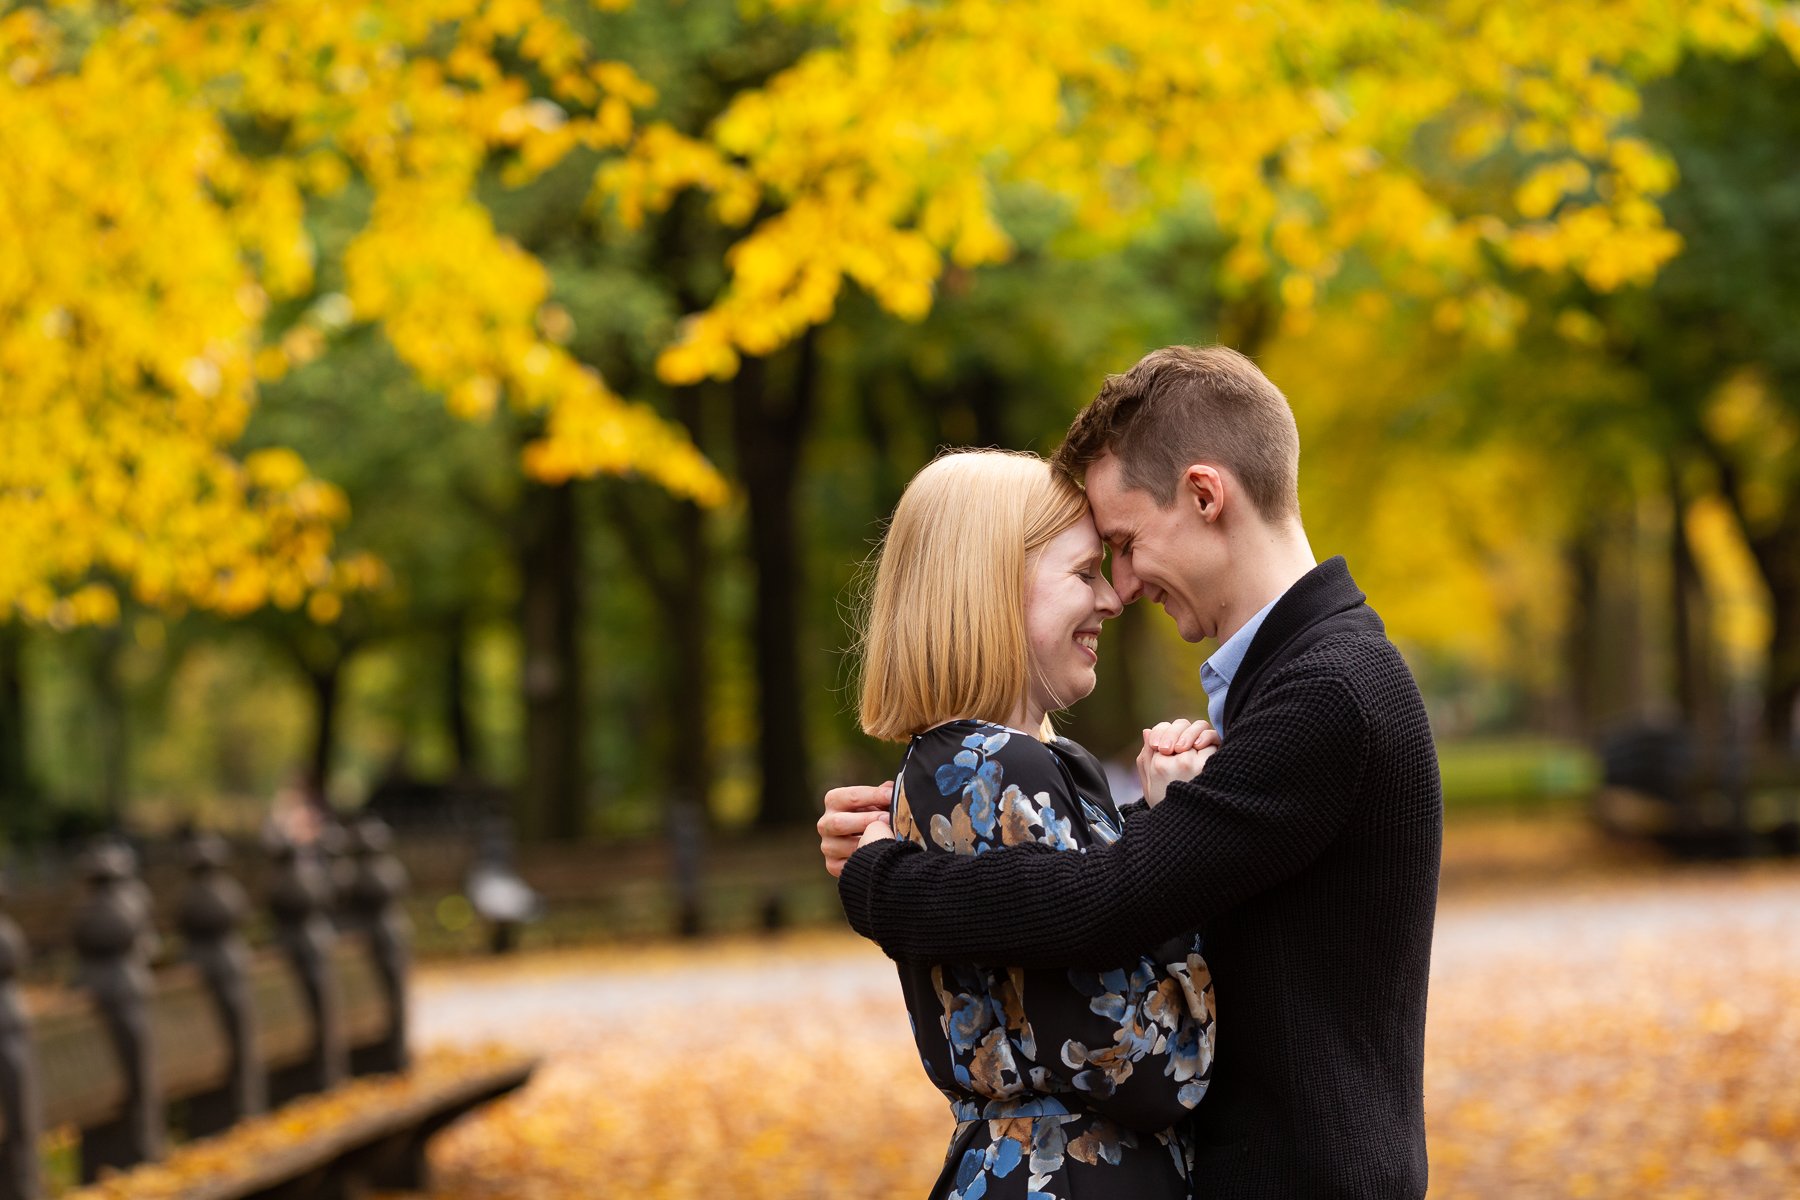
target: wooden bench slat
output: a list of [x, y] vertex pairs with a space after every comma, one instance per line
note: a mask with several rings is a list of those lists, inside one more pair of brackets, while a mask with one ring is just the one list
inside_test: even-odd
[[372, 1044], [386, 1035], [390, 1018], [385, 990], [365, 936], [346, 934], [341, 937], [333, 955], [340, 993], [346, 1040], [352, 1048]]
[[183, 964], [160, 973], [151, 1007], [152, 1037], [157, 1050], [157, 1071], [164, 1098], [177, 1101], [218, 1087], [223, 1083], [230, 1068], [230, 1049], [218, 1016], [217, 1006], [202, 976], [195, 968]]
[[126, 1081], [103, 1020], [92, 1002], [85, 996], [71, 995], [37, 1017], [31, 1025], [32, 1047], [43, 1104], [45, 1130], [69, 1123], [87, 1127], [105, 1120], [121, 1110], [126, 1096]]
[[[101, 1015], [86, 997], [71, 993], [33, 1019], [32, 1034], [47, 1129], [69, 1124], [87, 1128], [119, 1115], [125, 1098], [125, 1082]], [[229, 1068], [229, 1052], [213, 1001], [197, 971], [185, 964], [159, 971], [152, 1006], [153, 1035], [159, 1048], [158, 1071], [166, 1099], [178, 1101], [221, 1086]], [[249, 972], [258, 1022], [257, 1052], [271, 1071], [303, 1060], [310, 1050], [315, 1031], [299, 981], [286, 959], [273, 950], [258, 955]], [[379, 976], [361, 936], [345, 935], [333, 953], [343, 997], [346, 1032], [352, 1048], [369, 1044], [385, 1036], [389, 1018]]]

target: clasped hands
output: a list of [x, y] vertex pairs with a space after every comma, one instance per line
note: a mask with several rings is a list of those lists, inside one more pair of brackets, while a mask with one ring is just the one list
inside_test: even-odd
[[[888, 818], [894, 784], [891, 780], [878, 786], [852, 785], [832, 789], [825, 795], [825, 810], [817, 824], [827, 871], [835, 878], [840, 875], [848, 859], [860, 846], [894, 837]], [[1144, 743], [1135, 762], [1146, 803], [1153, 807], [1163, 799], [1171, 782], [1195, 778], [1221, 744], [1220, 736], [1208, 721], [1177, 719], [1143, 730]]]

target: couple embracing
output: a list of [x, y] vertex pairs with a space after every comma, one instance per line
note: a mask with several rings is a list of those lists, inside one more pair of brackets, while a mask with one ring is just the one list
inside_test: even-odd
[[[926, 1074], [949, 1098], [958, 1124], [933, 1198], [1422, 1197], [1426, 1186], [1422, 1069], [1427, 981], [1443, 816], [1435, 750], [1416, 683], [1339, 557], [1316, 564], [1299, 516], [1298, 435], [1286, 398], [1248, 358], [1223, 348], [1169, 347], [1108, 380], [1051, 461], [1002, 451], [948, 452], [923, 469], [904, 493], [882, 545], [862, 638], [861, 724], [871, 735], [908, 743], [894, 783], [830, 791], [819, 833], [851, 924], [895, 959]], [[1117, 807], [1094, 756], [1052, 730], [1047, 716], [1092, 691], [1100, 625], [1139, 597], [1161, 604], [1186, 642], [1219, 641], [1200, 671], [1209, 717], [1147, 728], [1137, 765], [1144, 801]]]

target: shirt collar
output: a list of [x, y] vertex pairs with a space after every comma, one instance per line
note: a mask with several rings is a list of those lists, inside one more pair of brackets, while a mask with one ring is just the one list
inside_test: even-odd
[[1257, 612], [1217, 648], [1203, 664], [1201, 670], [1202, 685], [1210, 692], [1215, 690], [1207, 684], [1217, 681], [1228, 687], [1247, 654], [1256, 633], [1273, 607], [1280, 600], [1279, 595]]

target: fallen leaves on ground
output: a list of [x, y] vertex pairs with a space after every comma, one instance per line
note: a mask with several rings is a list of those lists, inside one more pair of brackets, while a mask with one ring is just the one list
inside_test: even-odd
[[1427, 1122], [1434, 1198], [1534, 1196], [1783, 1199], [1800, 1195], [1800, 912], [1800, 873], [1790, 868], [1694, 871], [1663, 878], [1560, 888], [1509, 900], [1491, 897], [1442, 911], [1429, 1011], [1426, 1071]]
[[[1448, 895], [1439, 912], [1425, 1080], [1434, 1197], [1596, 1196], [1777, 1198], [1800, 1194], [1800, 931], [1800, 870], [1791, 866], [1550, 882]], [[528, 1088], [451, 1129], [434, 1144], [435, 1200], [553, 1200], [593, 1196], [786, 1198], [924, 1196], [936, 1176], [952, 1124], [943, 1099], [923, 1080], [890, 963], [847, 933], [543, 956], [428, 972], [420, 985], [419, 1011], [431, 1037], [509, 1037], [520, 1048], [553, 1055]], [[1229, 1034], [1229, 995], [1220, 981], [1221, 1054]]]
[[[802, 933], [767, 942], [750, 939], [618, 952], [583, 951], [476, 968], [476, 981], [536, 993], [576, 980], [569, 1012], [547, 1017], [535, 1007], [517, 1044], [551, 1054], [528, 1089], [448, 1131], [433, 1146], [437, 1198], [463, 1200], [552, 1200], [590, 1196], [780, 1198], [924, 1195], [937, 1175], [952, 1126], [946, 1102], [923, 1078], [891, 965], [869, 946], [846, 934]], [[468, 985], [454, 972], [438, 972], [423, 991], [421, 1010]], [[493, 1036], [488, 998], [474, 997], [478, 1036]]]

